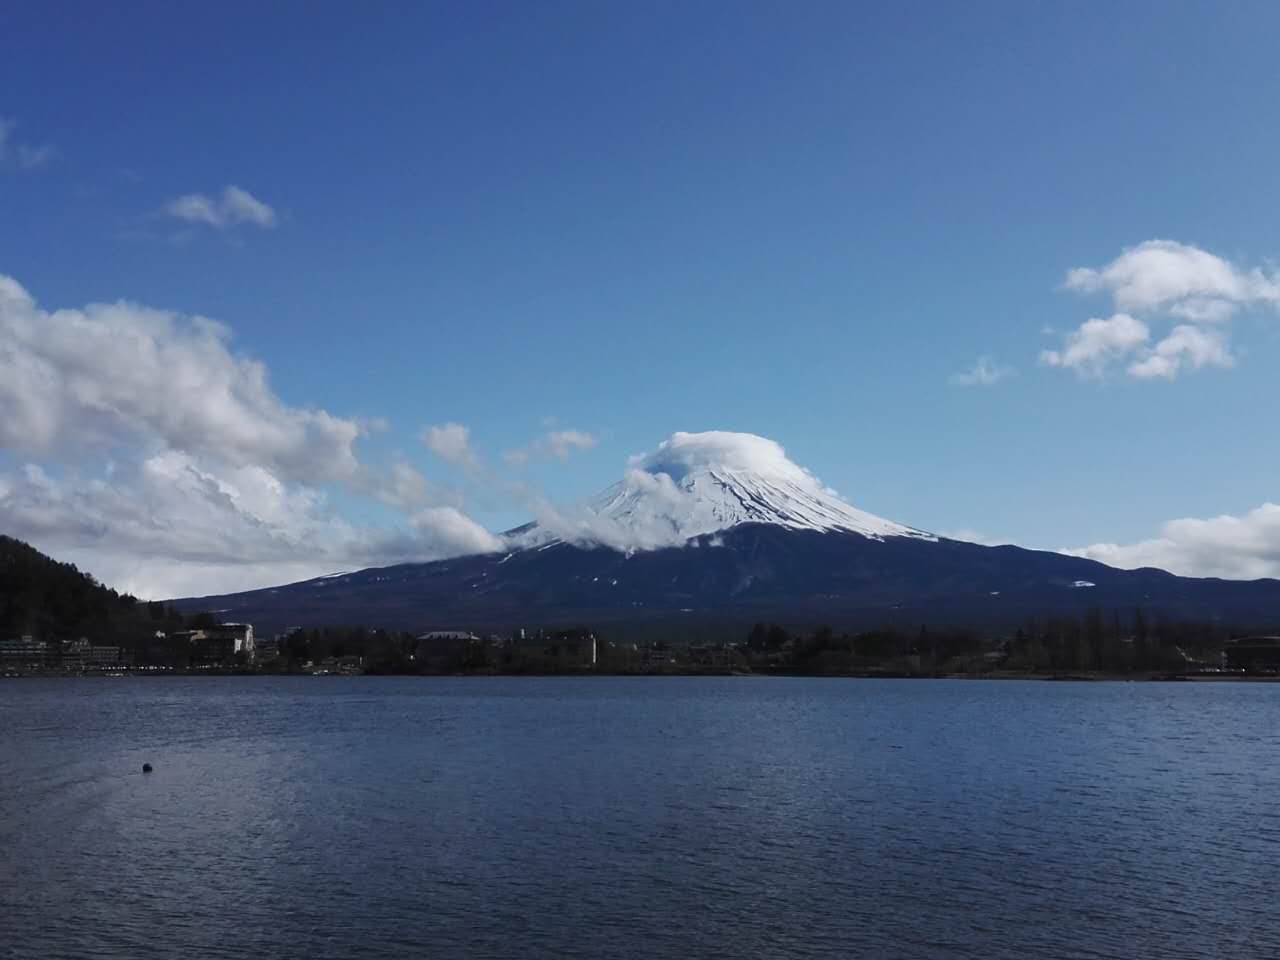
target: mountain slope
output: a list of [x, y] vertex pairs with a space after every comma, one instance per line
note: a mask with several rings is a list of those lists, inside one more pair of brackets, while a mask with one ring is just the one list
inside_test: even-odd
[[0, 534], [0, 640], [28, 634], [40, 639], [71, 639], [85, 634], [103, 643], [122, 638], [131, 639], [160, 630], [183, 627], [182, 617], [174, 615], [161, 604], [140, 603], [132, 596], [119, 594], [70, 564], [54, 560], [22, 541]]
[[727, 530], [743, 524], [766, 524], [793, 530], [854, 533], [874, 539], [903, 536], [934, 540], [932, 535], [860, 510], [839, 497], [805, 469], [791, 462], [775, 442], [749, 434], [713, 432], [696, 434], [677, 433], [629, 469], [621, 482], [614, 484], [575, 513], [552, 513], [507, 535], [510, 544], [533, 547], [557, 540], [587, 545], [609, 546], [624, 552], [685, 545], [690, 539]]
[[1280, 624], [1280, 580], [1244, 582], [1182, 578], [1157, 570], [1121, 571], [1087, 559], [1009, 546], [992, 547], [941, 538], [856, 509], [791, 461], [774, 442], [742, 433], [677, 434], [629, 470], [623, 480], [574, 513], [546, 511], [537, 521], [506, 534], [509, 552], [367, 570], [247, 593], [177, 601], [183, 609], [210, 609], [270, 631], [296, 625], [357, 624], [414, 630], [447, 627], [493, 629], [585, 623], [624, 632], [702, 635], [760, 619], [806, 624], [829, 623], [843, 628], [920, 623], [1013, 626], [1030, 617], [1096, 608], [1244, 624]]
[[877, 541], [857, 534], [791, 530], [773, 525], [747, 524], [698, 541], [699, 545], [630, 553], [558, 542], [499, 556], [489, 555], [368, 570], [253, 592], [178, 602], [183, 609], [208, 609], [273, 630], [295, 625], [359, 624], [416, 630], [452, 626], [486, 630], [585, 623], [651, 633], [657, 630], [696, 633], [708, 624], [738, 625], [765, 618], [785, 622], [867, 627], [893, 622], [1013, 626], [1029, 617], [1081, 611], [1096, 607], [1247, 624], [1280, 622], [1280, 581], [1245, 582], [1180, 578], [1158, 570], [1120, 571], [1089, 560], [1013, 547], [990, 547], [943, 539], [930, 541], [903, 537]]

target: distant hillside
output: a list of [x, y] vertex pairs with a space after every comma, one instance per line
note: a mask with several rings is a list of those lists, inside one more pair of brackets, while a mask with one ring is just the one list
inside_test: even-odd
[[940, 538], [888, 536], [881, 540], [851, 532], [792, 529], [777, 524], [745, 523], [682, 547], [628, 553], [556, 542], [512, 551], [353, 572], [244, 593], [172, 601], [177, 608], [191, 611], [215, 609], [266, 634], [291, 627], [360, 626], [407, 630], [462, 629], [481, 631], [588, 624], [614, 638], [737, 639], [761, 619], [803, 630], [826, 624], [842, 630], [965, 626], [1010, 632], [1034, 619], [1061, 616], [1077, 618], [1095, 609], [1129, 620], [1139, 609], [1154, 618], [1262, 628], [1280, 623], [1280, 582], [1182, 578], [1155, 569], [1118, 570], [1088, 559], [1009, 546], [991, 547]]
[[65, 639], [84, 635], [105, 641], [136, 637], [139, 633], [181, 628], [187, 619], [162, 603], [145, 603], [104, 586], [72, 564], [59, 562], [19, 540], [0, 534], [0, 640], [29, 634], [42, 639]]
[[188, 611], [216, 609], [265, 633], [290, 627], [351, 626], [420, 631], [444, 629], [488, 630], [589, 625], [618, 638], [738, 639], [758, 620], [803, 630], [825, 625], [843, 630], [916, 629], [921, 625], [1012, 631], [1039, 617], [1080, 617], [1093, 610], [1128, 619], [1141, 609], [1155, 618], [1227, 625], [1280, 624], [1280, 582], [1186, 578], [1155, 569], [1121, 570], [1084, 558], [1011, 546], [986, 546], [942, 537], [863, 511], [827, 488], [772, 441], [755, 435], [715, 431], [676, 434], [578, 511], [506, 532], [505, 551], [347, 573], [237, 594], [176, 600], [175, 605]]

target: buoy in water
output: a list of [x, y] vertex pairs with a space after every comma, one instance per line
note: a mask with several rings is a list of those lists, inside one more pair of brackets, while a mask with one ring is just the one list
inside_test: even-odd
[[142, 773], [150, 773], [154, 770], [150, 763], [144, 763], [142, 766]]

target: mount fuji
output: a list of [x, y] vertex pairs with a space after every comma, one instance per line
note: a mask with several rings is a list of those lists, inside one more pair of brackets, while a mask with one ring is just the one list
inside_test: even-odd
[[294, 626], [357, 624], [416, 630], [449, 626], [480, 630], [590, 623], [618, 635], [734, 635], [748, 622], [765, 619], [805, 626], [826, 623], [842, 628], [929, 623], [1010, 628], [1029, 617], [1076, 613], [1092, 608], [1245, 624], [1280, 622], [1280, 580], [1232, 581], [1178, 577], [1157, 569], [1119, 570], [1088, 559], [1010, 546], [987, 546], [941, 537], [857, 509], [788, 457], [777, 443], [749, 433], [676, 433], [649, 455], [632, 461], [623, 479], [580, 507], [564, 511], [541, 503], [532, 522], [502, 535], [503, 551], [345, 573], [263, 590], [174, 601], [183, 610], [213, 609], [228, 619], [253, 622], [262, 631]]
[[751, 434], [711, 432], [698, 434], [676, 433], [652, 454], [633, 463], [625, 477], [590, 502], [575, 518], [553, 514], [548, 521], [517, 530], [513, 542], [527, 544], [557, 537], [554, 531], [562, 529], [570, 541], [596, 543], [625, 550], [683, 546], [696, 539], [747, 524], [766, 524], [790, 530], [856, 534], [875, 540], [899, 536], [936, 540], [933, 536], [854, 508], [789, 459], [777, 443]]

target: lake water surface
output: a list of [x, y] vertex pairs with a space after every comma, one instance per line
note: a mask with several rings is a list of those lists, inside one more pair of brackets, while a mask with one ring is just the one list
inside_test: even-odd
[[703, 957], [1276, 958], [1280, 943], [1280, 685], [919, 681], [714, 678], [132, 678], [0, 681], [0, 957], [383, 958]]

